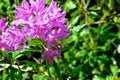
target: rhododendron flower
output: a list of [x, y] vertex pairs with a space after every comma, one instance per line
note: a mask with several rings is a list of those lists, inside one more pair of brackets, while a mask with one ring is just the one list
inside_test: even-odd
[[[7, 23], [3, 22], [6, 20], [4, 18], [0, 20], [0, 30], [2, 31], [2, 35], [0, 37], [0, 44], [4, 45], [5, 46], [0, 46], [0, 48], [2, 47], [11, 49], [12, 50], [19, 50], [25, 48], [26, 48], [26, 38], [29, 37], [32, 39], [38, 37], [44, 42], [46, 42], [46, 47], [44, 53], [45, 56], [50, 63], [51, 64], [53, 64], [53, 59], [52, 59], [54, 56], [60, 58], [61, 58], [61, 55], [59, 54], [61, 46], [58, 42], [58, 40], [62, 39], [68, 36], [69, 32], [67, 28], [66, 22], [65, 18], [64, 18], [66, 14], [63, 12], [62, 11], [61, 7], [57, 5], [55, 1], [53, 0], [51, 2], [50, 6], [45, 6], [46, 0], [25, 0], [22, 2], [22, 6], [17, 6], [15, 11], [16, 17], [14, 21], [12, 23], [12, 28], [6, 28]], [[56, 49], [52, 49], [52, 45], [56, 46]], [[22, 26], [22, 28], [19, 28], [19, 26]]]

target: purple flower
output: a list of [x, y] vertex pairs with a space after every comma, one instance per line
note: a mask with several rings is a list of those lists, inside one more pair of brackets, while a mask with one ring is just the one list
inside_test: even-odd
[[4, 32], [7, 28], [8, 23], [7, 23], [5, 18], [1, 18], [3, 19], [0, 19], [0, 32]]
[[[32, 38], [30, 39], [37, 37], [41, 38], [42, 41], [46, 42], [46, 46], [45, 53], [44, 51], [45, 56], [50, 63], [53, 64], [53, 62], [52, 57], [54, 56], [60, 58], [61, 58], [60, 53], [59, 55], [59, 51], [61, 47], [61, 46], [57, 41], [60, 39], [62, 39], [68, 36], [69, 32], [67, 28], [66, 21], [64, 17], [65, 17], [65, 14], [59, 6], [57, 6], [56, 2], [53, 0], [51, 2], [50, 6], [45, 6], [46, 0], [29, 0], [29, 2], [25, 1], [24, 0], [23, 4], [21, 8], [20, 6], [15, 9], [17, 9], [16, 11], [17, 17], [15, 21], [14, 20], [15, 24], [19, 25], [23, 25], [25, 27], [21, 30], [29, 36]], [[52, 50], [51, 45], [55, 45], [56, 47], [56, 49]], [[30, 31], [28, 32], [25, 31]], [[26, 3], [26, 7], [25, 5]], [[27, 13], [26, 11], [27, 9]]]
[[[0, 31], [2, 31], [2, 34], [0, 36], [0, 48], [4, 47], [5, 49], [9, 51], [12, 50], [20, 50], [24, 48], [26, 48], [26, 38], [29, 37], [32, 39], [38, 37], [44, 42], [46, 42], [46, 48], [44, 52], [44, 54], [47, 59], [50, 63], [51, 64], [53, 64], [53, 59], [51, 58], [56, 57], [61, 58], [61, 55], [59, 54], [61, 46], [58, 42], [58, 40], [66, 38], [68, 36], [69, 32], [67, 28], [66, 22], [65, 18], [64, 18], [66, 14], [63, 12], [62, 11], [61, 7], [58, 6], [54, 0], [52, 0], [50, 6], [45, 6], [46, 0], [28, 0], [30, 1], [25, 0], [24, 2], [23, 0], [22, 6], [17, 6], [15, 11], [16, 15], [16, 17], [14, 21], [12, 23], [12, 28], [5, 28], [7, 27], [7, 23], [6, 23], [4, 18], [0, 20]], [[52, 45], [53, 45], [57, 48], [56, 49], [52, 49]], [[19, 26], [22, 26], [22, 28], [19, 28]]]
[[29, 19], [32, 15], [32, 9], [27, 1], [23, 1], [25, 2], [22, 2], [22, 6], [17, 6], [15, 11], [13, 12], [15, 12], [17, 16], [16, 17], [18, 20], [20, 18], [28, 20], [26, 19]]
[[7, 32], [2, 33], [1, 38], [1, 43], [3, 43], [7, 44], [10, 48], [11, 50], [8, 51], [15, 50], [19, 50], [23, 48], [26, 48], [26, 44], [25, 39], [26, 41], [26, 35], [23, 33], [22, 33], [20, 29], [19, 29], [15, 26], [11, 27], [13, 28], [9, 28], [5, 31]]
[[36, 14], [43, 9], [44, 9], [46, 1], [47, 0], [29, 0], [29, 4], [30, 2], [32, 9], [35, 11], [32, 11]]
[[52, 57], [55, 56], [58, 58], [61, 58], [61, 55], [60, 55], [58, 50], [46, 50], [44, 54], [47, 59], [50, 63], [51, 64], [53, 65], [53, 61]]
[[3, 49], [10, 50], [10, 46], [5, 43], [1, 43], [2, 40], [0, 35], [0, 49], [5, 48]]
[[4, 33], [6, 31], [8, 23], [7, 23], [5, 18], [4, 18], [0, 19], [0, 50], [2, 48], [4, 48], [7, 50], [10, 50], [10, 48], [6, 43], [2, 43], [1, 40], [2, 42], [2, 33]]

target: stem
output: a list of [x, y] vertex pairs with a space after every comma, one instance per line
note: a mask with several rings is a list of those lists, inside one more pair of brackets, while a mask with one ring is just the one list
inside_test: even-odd
[[3, 76], [2, 80], [6, 80], [7, 76], [6, 72], [6, 68], [5, 66], [3, 72], [2, 76]]
[[56, 62], [54, 60], [54, 67], [58, 77], [59, 77], [59, 80], [63, 80], [61, 75], [60, 72], [59, 68]]
[[47, 67], [49, 76], [51, 77], [51, 75], [49, 69], [49, 65], [47, 60], [45, 58], [45, 60]]
[[85, 24], [88, 25], [89, 25], [88, 20], [87, 10], [87, 6], [85, 2], [85, 0], [81, 0], [81, 2], [83, 5], [84, 10], [85, 14], [84, 12], [85, 18]]
[[18, 62], [16, 62], [18, 67], [18, 69], [20, 73], [20, 79], [22, 80], [22, 76], [21, 71], [22, 71], [20, 67]]

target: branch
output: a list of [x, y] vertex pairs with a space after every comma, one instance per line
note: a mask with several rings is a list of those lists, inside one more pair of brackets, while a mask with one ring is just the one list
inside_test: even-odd
[[120, 13], [116, 15], [111, 15], [107, 18], [103, 20], [104, 21], [99, 20], [95, 22], [90, 24], [86, 23], [85, 22], [85, 26], [93, 25], [96, 24], [100, 24], [106, 22], [111, 19], [115, 17], [120, 17]]
[[89, 25], [88, 20], [87, 10], [87, 6], [85, 2], [85, 0], [81, 0], [82, 5], [83, 3], [83, 7], [85, 14], [84, 13], [85, 17], [85, 24], [88, 25]]

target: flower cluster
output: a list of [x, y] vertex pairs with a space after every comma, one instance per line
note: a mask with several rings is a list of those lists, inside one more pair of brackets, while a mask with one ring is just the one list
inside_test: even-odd
[[[60, 39], [62, 39], [68, 36], [69, 32], [67, 28], [66, 21], [64, 17], [65, 17], [65, 13], [63, 12], [62, 11], [60, 7], [58, 6], [54, 0], [52, 0], [50, 6], [45, 6], [46, 2], [46, 0], [27, 0], [22, 2], [22, 6], [17, 6], [15, 12], [16, 16], [15, 20], [10, 24], [12, 24], [12, 28], [7, 28], [8, 23], [6, 22], [5, 18], [2, 18], [0, 21], [0, 33], [1, 31], [0, 40], [0, 48], [4, 48], [9, 51], [14, 50], [20, 50], [24, 48], [26, 48], [26, 38], [29, 37], [32, 39], [38, 37], [44, 42], [46, 42], [46, 47], [44, 53], [45, 56], [50, 63], [53, 64], [53, 62], [52, 57], [54, 56], [60, 58], [61, 58], [61, 54], [60, 56], [59, 51], [61, 47], [59, 43], [57, 41]], [[56, 49], [52, 50], [51, 47], [53, 45], [57, 46], [56, 47]]]

